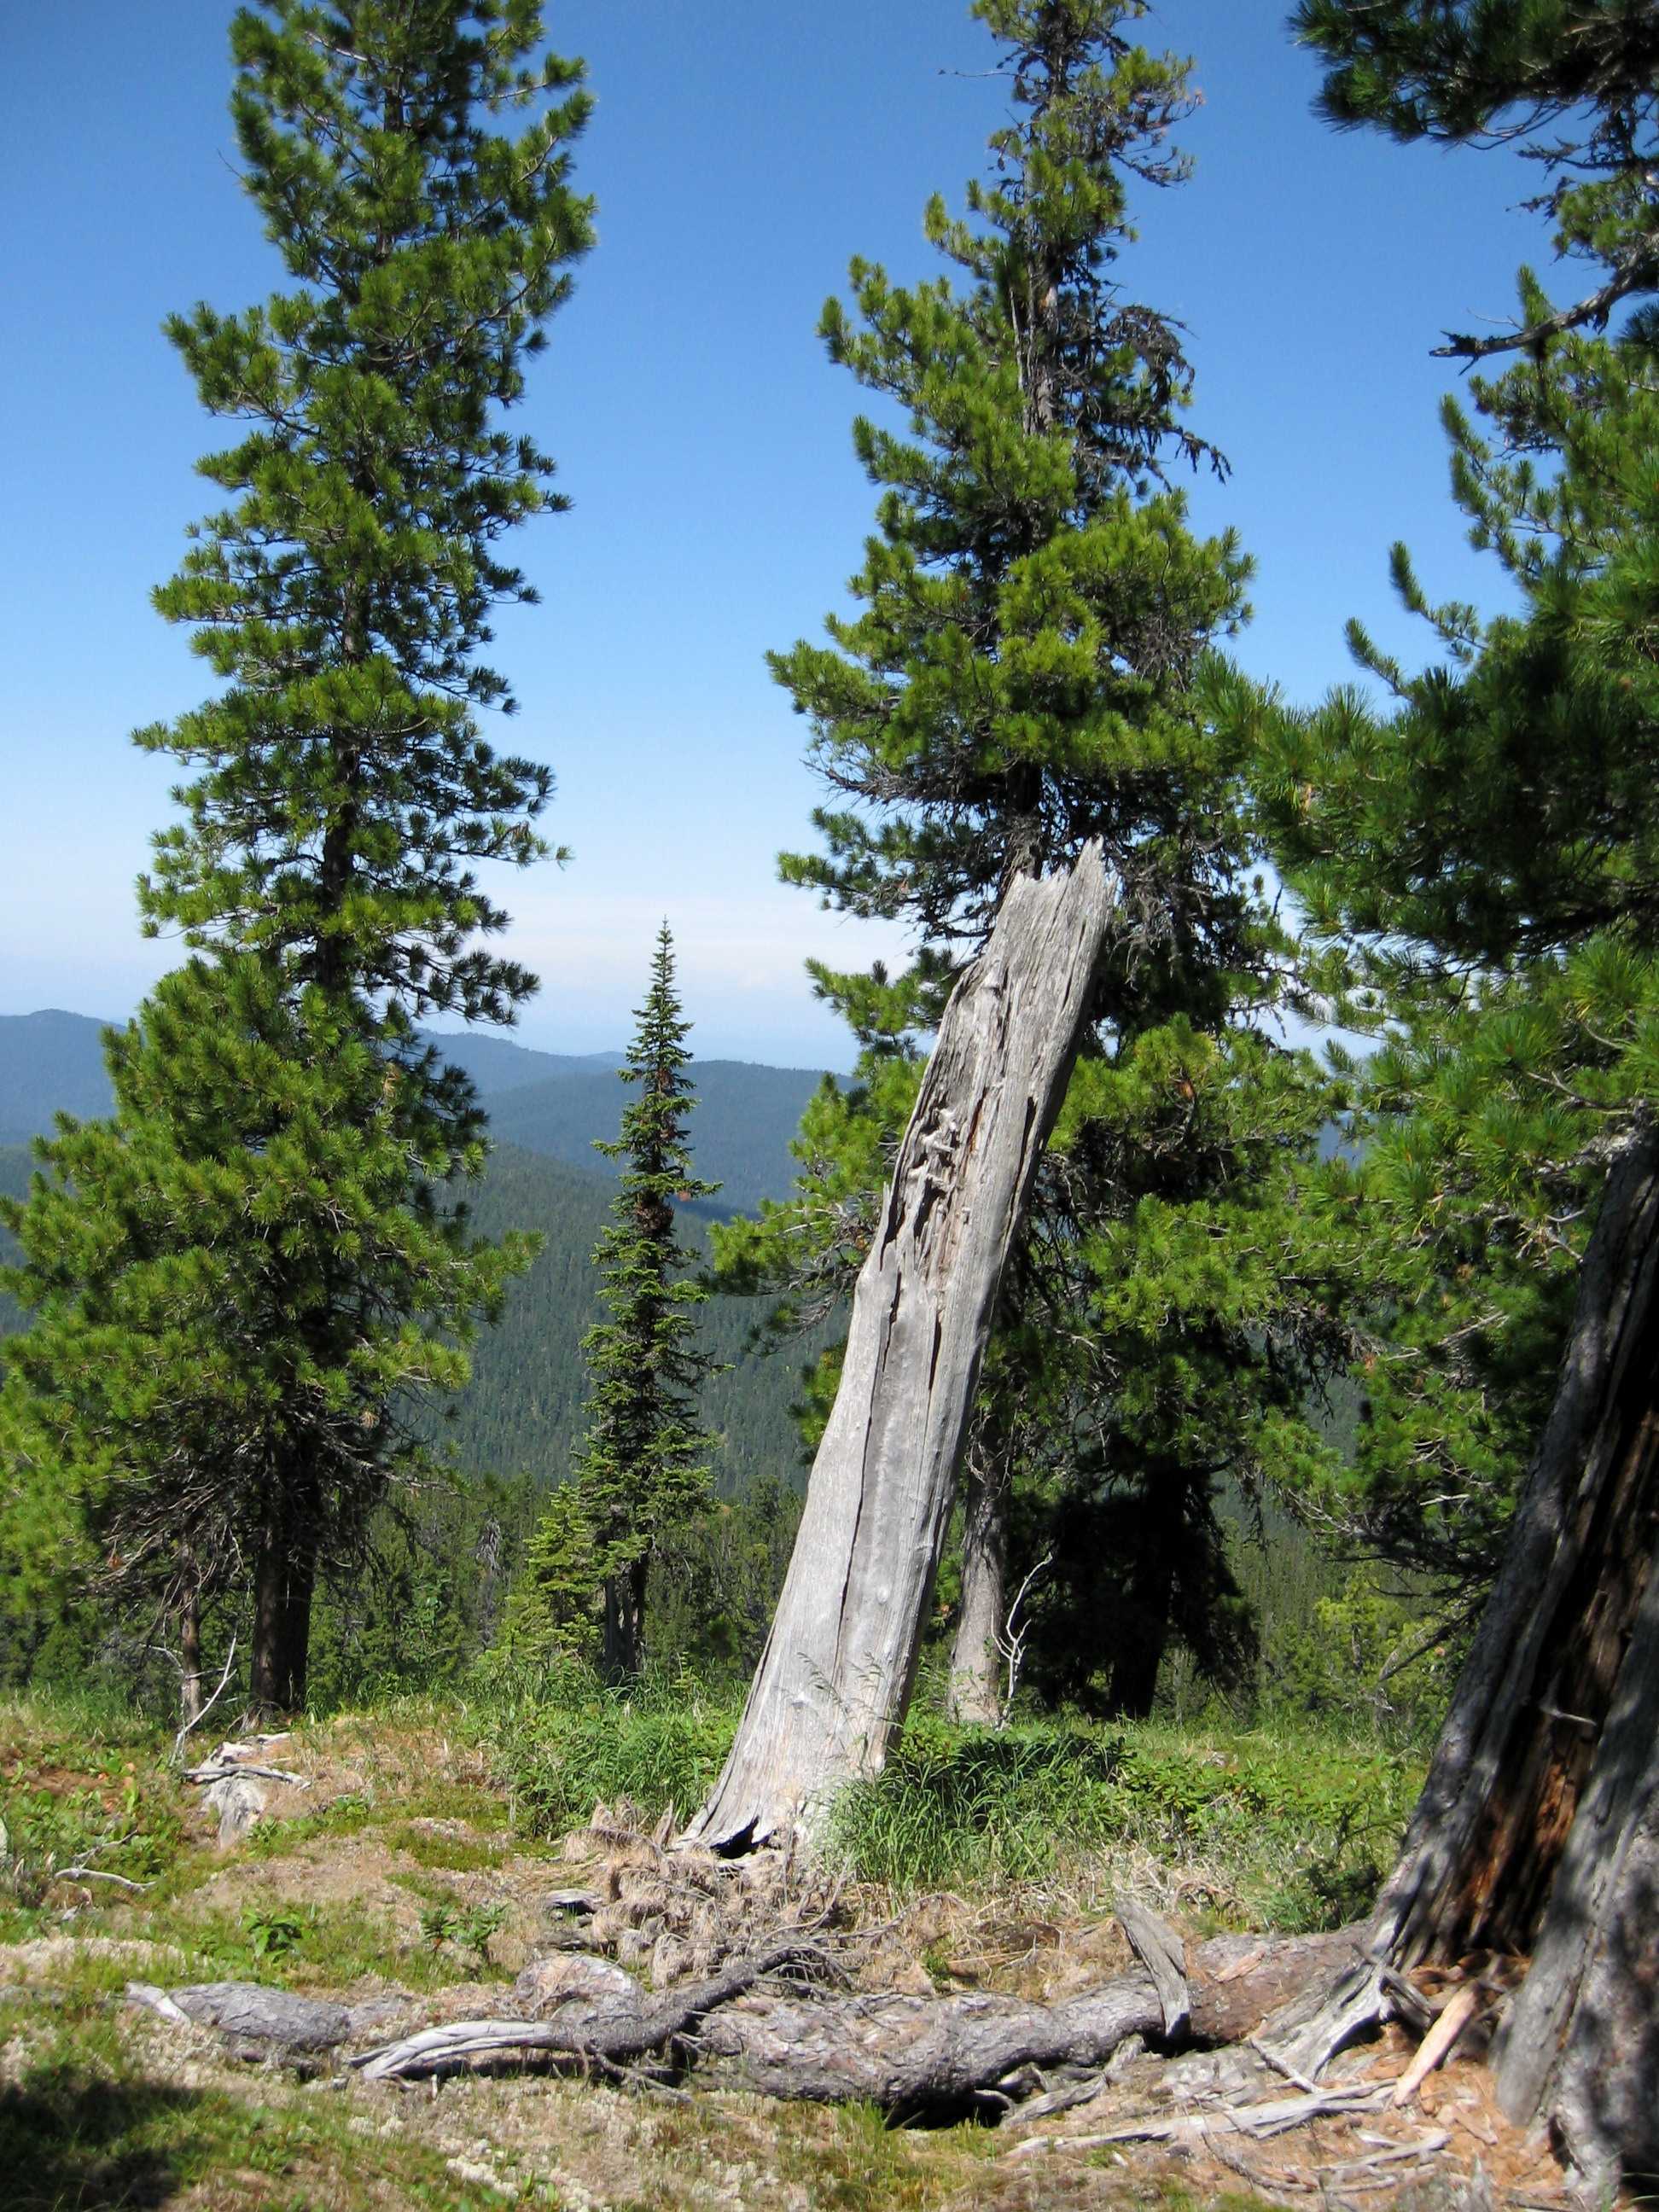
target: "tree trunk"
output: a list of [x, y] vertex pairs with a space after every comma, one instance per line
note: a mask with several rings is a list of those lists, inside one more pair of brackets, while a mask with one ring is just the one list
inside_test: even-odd
[[254, 1613], [251, 1653], [251, 1704], [257, 1716], [266, 1718], [293, 1713], [303, 1708], [307, 1692], [309, 1635], [317, 1565], [317, 1540], [313, 1494], [307, 1485], [292, 1491], [283, 1485], [271, 1502], [262, 1529], [255, 1567]]
[[1108, 1702], [1113, 1717], [1142, 1721], [1151, 1716], [1162, 1665], [1170, 1640], [1177, 1565], [1181, 1546], [1187, 1538], [1187, 1480], [1174, 1468], [1156, 1464], [1150, 1468], [1139, 1511], [1139, 1550], [1131, 1573], [1122, 1612], [1123, 1638], [1112, 1663]]
[[601, 1666], [605, 1680], [615, 1685], [639, 1675], [643, 1663], [643, 1636], [648, 1563], [644, 1557], [631, 1562], [605, 1581], [603, 1595], [604, 1616]]
[[1462, 1677], [1396, 1870], [1378, 1904], [1376, 1941], [1397, 1966], [1450, 1962], [1478, 1947], [1535, 1954], [1498, 2049], [1501, 2096], [1512, 2118], [1552, 2113], [1577, 2156], [1605, 2179], [1621, 2158], [1633, 2172], [1659, 2165], [1654, 2083], [1659, 2057], [1659, 1970], [1651, 1938], [1659, 1893], [1659, 1579], [1650, 1573], [1659, 1526], [1659, 1133], [1644, 1119], [1613, 1164], [1585, 1260], [1563, 1376], [1509, 1540], [1505, 1562]]
[[997, 1447], [1000, 1441], [981, 1431], [969, 1443], [964, 1463], [964, 1515], [960, 1610], [952, 1646], [947, 1699], [948, 1717], [960, 1724], [995, 1726], [1002, 1717], [1002, 1656], [1000, 1644], [1006, 1613], [1006, 1551], [1007, 1470]]
[[179, 1601], [179, 1628], [180, 1670], [179, 1704], [181, 1725], [189, 1727], [201, 1717], [203, 1700], [202, 1683], [199, 1590], [193, 1582], [185, 1586]]
[[1116, 894], [1095, 845], [1066, 873], [1012, 884], [983, 952], [953, 991], [857, 1286], [840, 1387], [817, 1455], [781, 1601], [728, 1762], [690, 1833], [720, 1850], [737, 1850], [815, 1820], [843, 1782], [878, 1771], [912, 1686], [922, 1622], [1005, 1261], [1090, 1013], [1095, 974]]

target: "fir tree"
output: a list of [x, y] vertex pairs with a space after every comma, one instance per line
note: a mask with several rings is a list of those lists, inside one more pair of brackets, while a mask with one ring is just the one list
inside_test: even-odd
[[[253, 1583], [252, 1695], [268, 1709], [302, 1702], [310, 1607], [319, 1566], [349, 1553], [411, 1446], [401, 1419], [410, 1390], [465, 1379], [459, 1343], [529, 1254], [522, 1239], [485, 1252], [431, 1194], [482, 1164], [482, 1123], [467, 1081], [418, 1041], [415, 1023], [434, 1010], [507, 1021], [534, 979], [478, 944], [506, 922], [474, 878], [480, 860], [526, 865], [546, 850], [532, 826], [551, 788], [547, 770], [487, 744], [477, 710], [514, 704], [502, 678], [478, 661], [494, 605], [534, 596], [495, 548], [503, 532], [549, 506], [550, 465], [531, 440], [499, 428], [589, 235], [588, 209], [569, 190], [568, 143], [587, 113], [578, 66], [544, 56], [536, 0], [270, 0], [234, 18], [234, 121], [246, 182], [295, 286], [238, 315], [200, 307], [167, 326], [208, 409], [241, 425], [236, 442], [200, 465], [232, 501], [202, 524], [179, 574], [155, 596], [222, 683], [204, 707], [137, 739], [185, 763], [181, 823], [160, 834], [139, 899], [146, 930], [177, 929], [196, 957], [112, 1048], [118, 1119], [44, 1147], [52, 1173], [15, 1224], [27, 1263], [15, 1286], [38, 1321], [9, 1388], [14, 1462], [81, 1496], [118, 1557], [133, 1555], [119, 1531], [159, 1520], [171, 1483], [210, 1484], [215, 1573]], [[159, 1399], [148, 1425], [122, 1420], [122, 1394], [159, 1358], [192, 1378], [172, 1432]], [[85, 1358], [87, 1328], [132, 1334], [100, 1371]], [[491, 126], [523, 109], [542, 111], [514, 136]]]
[[549, 1587], [569, 1581], [568, 1559], [603, 1589], [603, 1671], [613, 1681], [638, 1674], [644, 1659], [647, 1574], [666, 1537], [708, 1508], [708, 1437], [698, 1423], [696, 1393], [715, 1365], [696, 1345], [696, 1313], [708, 1292], [684, 1274], [686, 1261], [675, 1234], [675, 1206], [712, 1195], [720, 1187], [694, 1176], [685, 1125], [696, 1101], [685, 1041], [689, 1030], [676, 990], [672, 935], [665, 921], [659, 933], [651, 979], [622, 1079], [639, 1090], [623, 1112], [620, 1137], [598, 1149], [625, 1162], [610, 1225], [593, 1251], [608, 1317], [583, 1339], [591, 1378], [586, 1436], [575, 1463], [574, 1483], [584, 1534], [573, 1543], [567, 1515], [561, 1513]]

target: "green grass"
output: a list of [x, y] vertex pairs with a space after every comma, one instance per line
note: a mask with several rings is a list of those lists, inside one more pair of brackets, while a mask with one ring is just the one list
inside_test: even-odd
[[[907, 1892], [1064, 1875], [1084, 1862], [1144, 1852], [1175, 1869], [1210, 1920], [1303, 1929], [1334, 1925], [1364, 1910], [1391, 1856], [1421, 1782], [1421, 1755], [1301, 1720], [1244, 1731], [1204, 1726], [1025, 1724], [1000, 1733], [955, 1728], [926, 1713], [913, 1717], [881, 1777], [845, 1790], [832, 1813], [829, 1844], [852, 1877]], [[683, 1819], [717, 1777], [736, 1727], [739, 1701], [710, 1697], [684, 1683], [647, 1683], [624, 1696], [560, 1675], [544, 1702], [520, 1698], [493, 1725], [494, 1753], [520, 1819], [543, 1836], [556, 1836], [588, 1817], [595, 1802], [628, 1799], [647, 1825], [672, 1807]]]
[[[259, 2207], [259, 2212], [310, 2212], [386, 2202], [446, 2212], [501, 2212], [501, 2197], [464, 2183], [438, 2152], [402, 2136], [367, 2137], [352, 2128], [346, 2100], [309, 2096], [279, 2085], [256, 2101], [224, 2092], [155, 2081], [135, 2058], [114, 2015], [65, 2019], [40, 2036], [17, 2080], [0, 2091], [0, 2164], [11, 2212], [68, 2212], [68, 2208], [162, 2205], [196, 2188], [210, 2190], [213, 2206]], [[27, 2025], [21, 2008], [0, 2007], [0, 2041]]]
[[1367, 1903], [1395, 1844], [1421, 1780], [1413, 1756], [1304, 1730], [1223, 1735], [1149, 1724], [1109, 1730], [1077, 1726], [1017, 1727], [1000, 1734], [957, 1729], [927, 1718], [913, 1721], [881, 1777], [844, 1790], [832, 1814], [831, 1843], [853, 1874], [908, 1892], [1000, 1880], [1040, 1880], [1064, 1873], [1085, 1856], [1139, 1850], [1190, 1875], [1194, 1890], [1210, 1889], [1212, 1916], [1301, 1929], [1336, 1924]]
[[555, 1838], [589, 1818], [596, 1803], [626, 1800], [652, 1823], [672, 1808], [684, 1819], [714, 1784], [730, 1745], [741, 1707], [741, 1694], [712, 1695], [687, 1677], [650, 1678], [620, 1691], [605, 1691], [589, 1676], [568, 1669], [553, 1677], [543, 1698], [520, 1694], [496, 1711], [488, 1724], [498, 1772], [507, 1787], [515, 1821], [541, 1837]]

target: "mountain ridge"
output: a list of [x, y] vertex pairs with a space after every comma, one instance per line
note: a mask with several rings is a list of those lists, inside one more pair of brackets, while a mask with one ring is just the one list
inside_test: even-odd
[[[485, 1032], [422, 1032], [471, 1077], [489, 1115], [492, 1142], [521, 1147], [608, 1180], [621, 1170], [594, 1148], [595, 1140], [615, 1140], [628, 1093], [617, 1079], [621, 1052], [560, 1055]], [[793, 1181], [794, 1164], [788, 1148], [807, 1102], [823, 1078], [820, 1072], [750, 1061], [693, 1059], [690, 1073], [700, 1108], [690, 1125], [699, 1174], [724, 1186], [713, 1212], [750, 1212], [762, 1198], [784, 1196]], [[46, 1009], [24, 1015], [0, 1016], [0, 1145], [23, 1145], [51, 1130], [59, 1110], [86, 1119], [108, 1113], [112, 1102], [100, 1041], [110, 1024], [62, 1009]]]

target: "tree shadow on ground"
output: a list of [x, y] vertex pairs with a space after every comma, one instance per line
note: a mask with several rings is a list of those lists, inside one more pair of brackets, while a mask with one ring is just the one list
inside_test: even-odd
[[111, 2081], [76, 2066], [55, 2066], [34, 2070], [18, 2086], [0, 2089], [0, 2199], [14, 2212], [94, 2212], [100, 2208], [155, 2208], [168, 2203], [180, 2183], [188, 2148], [188, 2117], [202, 2101], [198, 2093], [156, 2083]]

